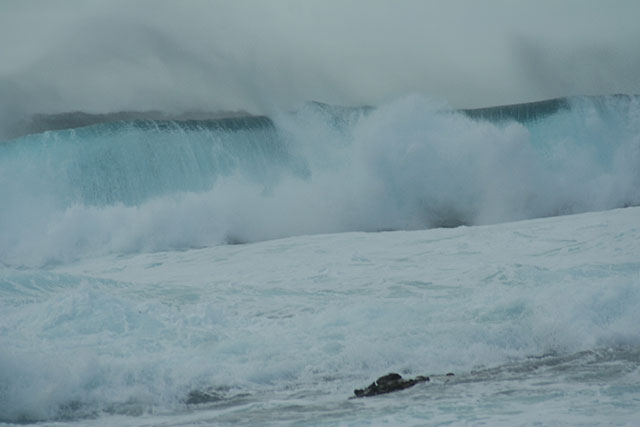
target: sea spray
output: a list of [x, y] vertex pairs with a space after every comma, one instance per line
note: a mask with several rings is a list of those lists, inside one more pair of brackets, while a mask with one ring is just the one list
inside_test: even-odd
[[492, 223], [628, 206], [640, 204], [640, 109], [636, 97], [592, 97], [564, 99], [555, 109], [536, 104], [493, 109], [494, 117], [455, 111], [420, 97], [407, 97], [377, 108], [343, 109], [312, 102], [295, 113], [282, 113], [255, 121], [238, 119], [223, 126], [215, 121], [123, 121], [31, 135], [0, 144], [0, 198], [5, 202], [0, 213], [0, 261], [12, 265], [42, 265], [108, 253], [171, 250], [327, 232], [392, 230]]

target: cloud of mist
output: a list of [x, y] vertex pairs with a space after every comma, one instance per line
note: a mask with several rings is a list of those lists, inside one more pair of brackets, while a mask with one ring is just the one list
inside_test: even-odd
[[640, 52], [637, 48], [640, 30], [635, 18], [640, 15], [640, 4], [636, 1], [592, 2], [585, 1], [487, 2], [463, 1], [430, 2], [416, 1], [211, 1], [168, 2], [161, 1], [128, 1], [4, 2], [0, 7], [0, 123], [26, 114], [70, 111], [109, 112], [121, 110], [162, 110], [174, 113], [187, 110], [244, 110], [260, 114], [272, 108], [291, 108], [310, 99], [345, 105], [380, 104], [411, 92], [442, 99], [459, 108], [520, 102], [573, 94], [640, 93]]

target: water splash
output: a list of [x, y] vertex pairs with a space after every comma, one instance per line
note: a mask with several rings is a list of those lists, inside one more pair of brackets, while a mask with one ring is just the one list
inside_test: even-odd
[[310, 233], [407, 229], [490, 223], [622, 207], [640, 204], [640, 110], [638, 97], [614, 96], [574, 98], [480, 110], [455, 111], [420, 97], [408, 97], [378, 108], [344, 109], [312, 102], [294, 113], [282, 113], [267, 117], [193, 121], [123, 121], [31, 135], [0, 144], [0, 198], [4, 203], [0, 216], [0, 259], [9, 264], [42, 264], [109, 252], [135, 252], [206, 246], [229, 242], [247, 242]]

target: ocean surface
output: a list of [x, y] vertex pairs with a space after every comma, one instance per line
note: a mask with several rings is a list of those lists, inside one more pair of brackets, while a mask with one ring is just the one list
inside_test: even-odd
[[[460, 111], [422, 97], [406, 97], [379, 107], [345, 108], [311, 102], [294, 111], [261, 116], [175, 118], [128, 114], [93, 116], [80, 113], [40, 118], [18, 136], [0, 143], [0, 424], [120, 426], [425, 424], [546, 425], [636, 425], [640, 417], [640, 97], [616, 96], [563, 98], [538, 103]], [[352, 400], [353, 391], [390, 372], [430, 376], [432, 380], [396, 393]], [[193, 395], [208, 396], [205, 402], [190, 403]]]

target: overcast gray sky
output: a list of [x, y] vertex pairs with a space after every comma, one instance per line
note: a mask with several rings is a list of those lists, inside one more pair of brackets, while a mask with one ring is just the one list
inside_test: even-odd
[[6, 116], [25, 113], [82, 110], [98, 112], [157, 109], [170, 111], [236, 109], [267, 113], [271, 108], [292, 108], [308, 99], [350, 105], [379, 104], [414, 92], [445, 101], [456, 107], [471, 107], [528, 101], [578, 94], [640, 93], [640, 0], [463, 1], [361, 0], [98, 1], [56, 1], [4, 0], [0, 2], [0, 113]]

